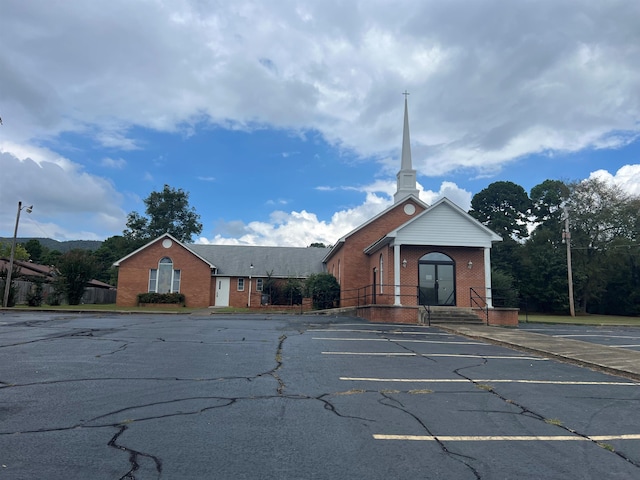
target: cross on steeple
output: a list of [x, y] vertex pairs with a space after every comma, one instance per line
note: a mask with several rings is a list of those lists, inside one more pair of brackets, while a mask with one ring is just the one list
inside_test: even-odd
[[405, 97], [406, 100], [409, 94], [410, 96], [410, 94], [406, 89], [405, 92], [402, 93]]

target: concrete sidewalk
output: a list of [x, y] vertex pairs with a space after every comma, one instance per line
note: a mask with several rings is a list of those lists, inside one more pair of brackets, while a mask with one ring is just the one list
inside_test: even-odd
[[640, 352], [570, 339], [558, 338], [547, 335], [520, 330], [480, 325], [437, 325], [437, 328], [453, 333], [499, 345], [533, 353], [590, 368], [631, 379], [640, 381]]

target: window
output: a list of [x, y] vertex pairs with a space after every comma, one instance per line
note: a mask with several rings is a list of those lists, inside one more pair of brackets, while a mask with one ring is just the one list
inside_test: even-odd
[[243, 278], [238, 278], [237, 289], [239, 291], [244, 291], [244, 287], [245, 279]]
[[380, 284], [380, 294], [384, 293], [384, 267], [383, 256], [384, 255], [380, 254], [379, 261], [379, 268], [380, 274], [379, 272]]
[[180, 270], [174, 270], [172, 259], [168, 257], [164, 257], [159, 261], [157, 269], [150, 269], [149, 274], [149, 284], [148, 291], [155, 293], [172, 293], [180, 291]]
[[260, 291], [259, 292], [263, 291], [263, 279], [261, 278], [257, 278], [256, 281], [256, 291]]

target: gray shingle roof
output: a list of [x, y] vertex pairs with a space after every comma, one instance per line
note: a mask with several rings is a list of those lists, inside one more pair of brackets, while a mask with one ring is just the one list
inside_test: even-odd
[[286, 278], [290, 277], [303, 278], [315, 273], [320, 273], [324, 271], [322, 260], [330, 250], [326, 248], [277, 247], [257, 246], [218, 245], [189, 244], [185, 246], [215, 266], [219, 275], [232, 276], [245, 276], [264, 277], [268, 274], [276, 278]]

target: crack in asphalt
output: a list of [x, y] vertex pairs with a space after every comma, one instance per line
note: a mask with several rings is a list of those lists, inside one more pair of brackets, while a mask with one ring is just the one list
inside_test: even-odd
[[[469, 461], [477, 461], [475, 458], [451, 451], [447, 447], [429, 428], [418, 416], [406, 408], [398, 399], [392, 398], [388, 393], [378, 392], [383, 398], [377, 401], [382, 405], [399, 410], [414, 419], [428, 435], [433, 437], [435, 442], [438, 444], [443, 453], [451, 457], [452, 459], [461, 463], [474, 475], [477, 480], [481, 480], [481, 477], [478, 471]], [[392, 403], [387, 403], [387, 401], [394, 402]]]
[[636, 462], [619, 451], [610, 449], [608, 445], [603, 442], [592, 439], [589, 435], [580, 432], [564, 425], [557, 423], [541, 414], [534, 411], [522, 404], [508, 398], [497, 392], [494, 387], [485, 388], [485, 385], [480, 383], [461, 373], [463, 369], [480, 367], [488, 363], [488, 359], [484, 359], [482, 363], [475, 365], [470, 365], [453, 370], [453, 373], [467, 380], [474, 385], [494, 395], [507, 404], [515, 406], [521, 410], [520, 415], [524, 415], [543, 422], [549, 425], [553, 425], [567, 432], [585, 439], [625, 460], [636, 467], [640, 468], [640, 463]]
[[[378, 402], [382, 405], [399, 410], [414, 419], [427, 434], [432, 437], [439, 446], [443, 453], [449, 456], [449, 457], [465, 466], [474, 476], [478, 480], [482, 478], [479, 472], [471, 463], [478, 460], [473, 457], [454, 452], [448, 449], [444, 442], [439, 439], [430, 429], [422, 419], [408, 409], [397, 399], [390, 396], [391, 394], [380, 390], [379, 394], [383, 397]], [[438, 363], [436, 359], [425, 356], [413, 349], [388, 337], [387, 332], [379, 334], [395, 345], [409, 352], [416, 354], [417, 357], [430, 361], [434, 363]]]
[[157, 474], [157, 478], [160, 478], [162, 473], [162, 461], [157, 457], [153, 455], [135, 450], [116, 443], [118, 439], [128, 428], [125, 424], [119, 427], [119, 431], [112, 437], [108, 443], [108, 446], [129, 453], [129, 462], [131, 466], [130, 470], [122, 476], [121, 476], [119, 480], [124, 480], [126, 479], [135, 480], [134, 473], [140, 468], [139, 461], [138, 463], [139, 457], [143, 457], [151, 459], [154, 463]]

